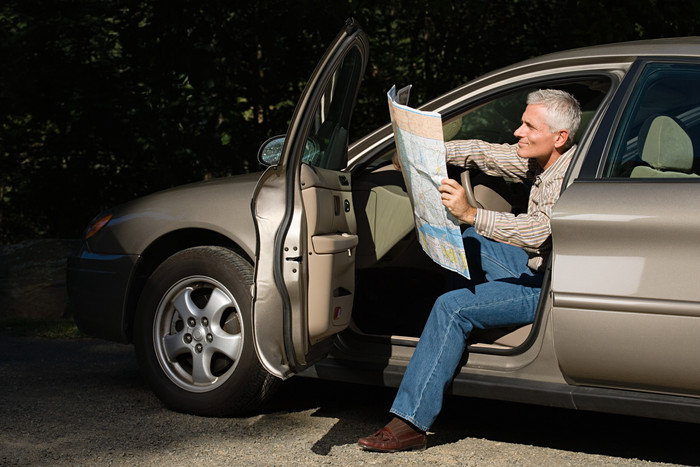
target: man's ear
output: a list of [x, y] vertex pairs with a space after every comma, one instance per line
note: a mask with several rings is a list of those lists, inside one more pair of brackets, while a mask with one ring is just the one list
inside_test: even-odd
[[569, 131], [565, 129], [561, 129], [563, 130], [558, 131], [554, 142], [555, 148], [559, 149], [563, 148], [568, 140], [569, 136]]

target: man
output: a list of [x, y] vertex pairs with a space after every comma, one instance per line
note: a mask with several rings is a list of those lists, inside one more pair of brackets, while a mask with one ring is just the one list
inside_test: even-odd
[[532, 181], [527, 213], [516, 215], [479, 209], [467, 203], [464, 188], [454, 180], [445, 179], [439, 188], [443, 205], [461, 222], [469, 226], [463, 234], [466, 251], [473, 277], [466, 287], [445, 293], [436, 300], [415, 351], [408, 366], [390, 412], [395, 415], [388, 425], [372, 435], [358, 440], [363, 449], [384, 452], [425, 449], [427, 432], [441, 410], [444, 391], [450, 383], [466, 349], [466, 341], [473, 328], [483, 329], [527, 324], [533, 322], [541, 289], [543, 261], [551, 248], [551, 211], [560, 193], [564, 177], [575, 150], [571, 143], [580, 123], [580, 110], [578, 102], [566, 92], [551, 89], [535, 91], [529, 94], [521, 125], [514, 133], [519, 140], [516, 145], [498, 145], [476, 140], [454, 141], [446, 143], [448, 163], [478, 168], [487, 174]]

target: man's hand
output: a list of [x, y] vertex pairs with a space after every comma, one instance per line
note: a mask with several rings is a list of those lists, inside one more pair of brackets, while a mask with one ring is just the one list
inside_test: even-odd
[[461, 222], [469, 225], [473, 225], [477, 211], [477, 209], [468, 203], [466, 197], [466, 192], [460, 183], [452, 179], [447, 178], [440, 181], [442, 184], [439, 188], [441, 195], [442, 204], [446, 207], [451, 214]]

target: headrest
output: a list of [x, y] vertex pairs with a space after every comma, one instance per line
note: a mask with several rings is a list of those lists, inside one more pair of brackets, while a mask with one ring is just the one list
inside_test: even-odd
[[692, 168], [694, 158], [692, 141], [679, 122], [670, 116], [660, 115], [649, 119], [641, 126], [638, 144], [642, 149], [641, 158], [655, 169], [685, 172], [689, 172]]

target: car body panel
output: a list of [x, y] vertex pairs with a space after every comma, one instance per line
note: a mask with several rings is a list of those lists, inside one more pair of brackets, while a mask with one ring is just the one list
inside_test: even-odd
[[88, 240], [88, 249], [105, 254], [142, 254], [160, 238], [178, 230], [191, 229], [210, 230], [229, 238], [252, 258], [255, 250], [254, 226], [250, 214], [249, 202], [243, 203], [231, 203], [234, 199], [249, 200], [261, 173], [252, 173], [190, 184], [152, 194], [117, 207], [112, 210], [113, 216], [109, 223], [109, 229], [104, 231]]
[[135, 255], [122, 255], [94, 254], [83, 249], [78, 253], [69, 257], [67, 263], [67, 291], [71, 301], [70, 305], [76, 322], [80, 330], [86, 334], [120, 342], [130, 342], [126, 332], [127, 322], [125, 301], [139, 257]]
[[557, 204], [552, 222], [554, 243], [553, 276], [555, 345], [562, 369], [573, 381], [583, 383], [675, 392], [680, 388], [700, 394], [700, 371], [687, 371], [700, 365], [700, 287], [690, 287], [687, 279], [696, 277], [700, 255], [700, 245], [694, 233], [700, 232], [700, 218], [688, 214], [700, 205], [700, 183], [648, 182], [625, 180], [612, 182], [575, 182], [565, 191]]

